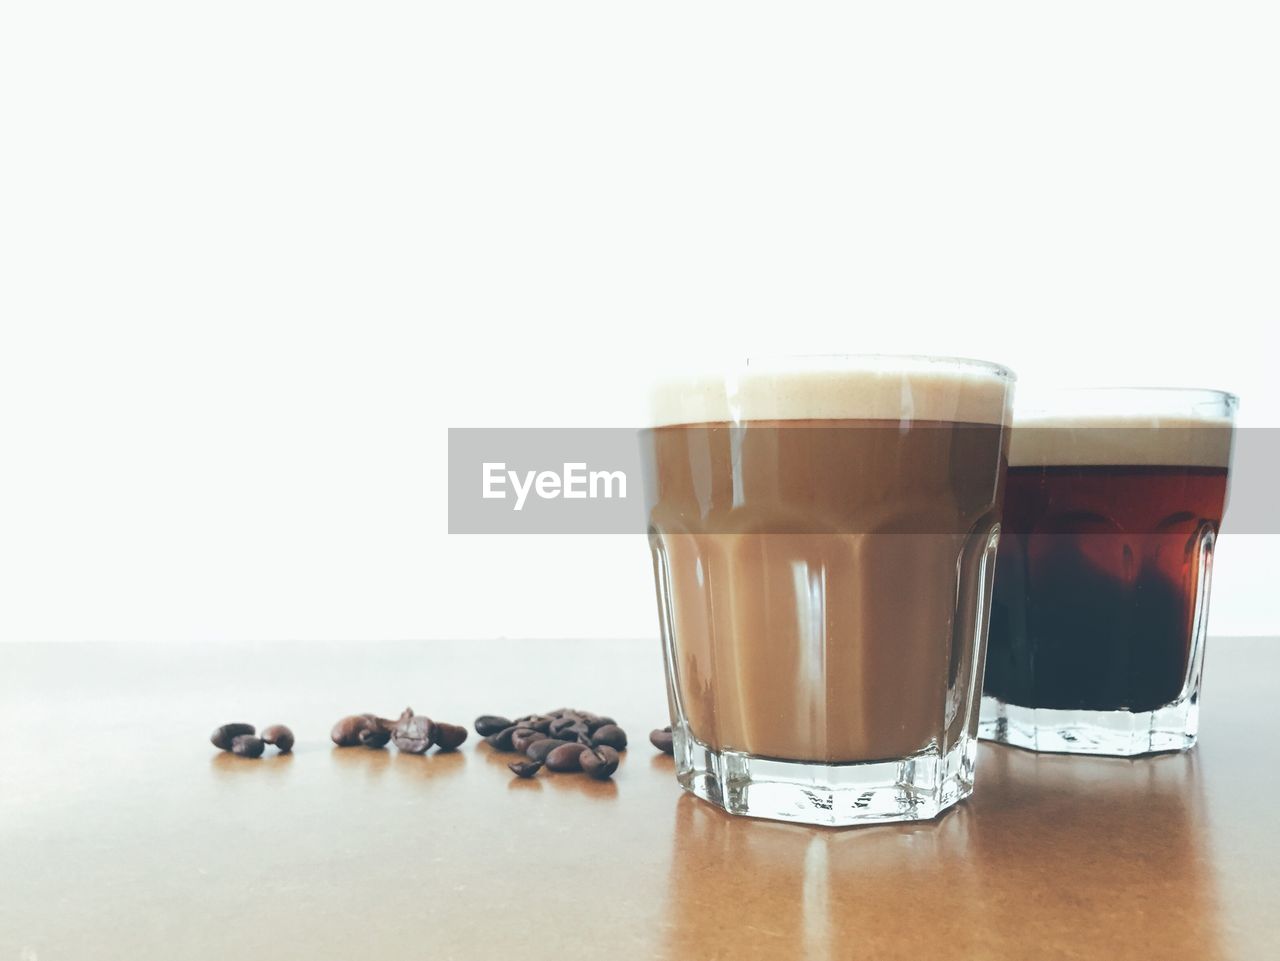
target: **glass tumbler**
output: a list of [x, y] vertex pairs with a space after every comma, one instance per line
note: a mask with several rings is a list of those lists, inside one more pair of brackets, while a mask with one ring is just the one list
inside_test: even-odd
[[726, 371], [669, 378], [654, 391], [652, 426], [642, 433], [648, 515], [678, 780], [686, 790], [732, 813], [830, 826], [932, 818], [972, 791], [980, 683], [1007, 454], [1013, 375], [1000, 366], [976, 361], [927, 357], [845, 356], [754, 360]]
[[1004, 530], [999, 550], [980, 732], [985, 739], [1041, 751], [1127, 756], [1188, 748], [1195, 744], [1214, 545], [1226, 504], [1236, 397], [1219, 391], [1182, 389], [1084, 388], [1052, 392], [1017, 405], [1010, 455]]

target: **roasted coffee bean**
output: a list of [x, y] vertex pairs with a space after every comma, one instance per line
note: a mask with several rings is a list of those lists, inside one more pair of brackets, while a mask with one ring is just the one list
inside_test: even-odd
[[512, 736], [512, 741], [513, 749], [520, 753], [525, 753], [530, 746], [537, 741], [544, 739], [546, 735], [531, 728], [521, 727], [516, 730]]
[[345, 717], [335, 724], [331, 732], [331, 740], [340, 747], [362, 745], [379, 749], [389, 741], [396, 722], [383, 719], [371, 714], [363, 714]]
[[368, 722], [363, 716], [355, 715], [344, 717], [331, 728], [331, 740], [337, 745], [341, 747], [355, 746], [359, 744], [359, 733], [368, 727]]
[[617, 725], [613, 718], [606, 716], [593, 716], [587, 723], [589, 731], [593, 734], [603, 726]]
[[509, 769], [518, 777], [523, 778], [532, 778], [543, 766], [543, 761], [524, 760], [512, 762], [508, 765]]
[[580, 756], [580, 763], [582, 770], [592, 778], [598, 780], [605, 780], [611, 777], [617, 769], [619, 762], [619, 753], [611, 747], [606, 745], [600, 745], [583, 751]]
[[513, 750], [512, 739], [515, 731], [519, 729], [517, 726], [513, 725], [505, 728], [486, 739], [489, 744], [497, 750], [504, 752], [509, 752]]
[[230, 723], [217, 728], [211, 735], [210, 740], [212, 744], [222, 750], [231, 751], [233, 739], [239, 736], [255, 734], [256, 730], [254, 725], [243, 723]]
[[586, 724], [574, 717], [562, 717], [552, 722], [548, 732], [553, 736], [567, 738], [575, 738], [581, 734], [589, 734], [589, 730]]
[[411, 708], [407, 708], [396, 724], [391, 737], [397, 748], [404, 753], [415, 754], [425, 753], [438, 739], [438, 726], [427, 716], [414, 714]]
[[528, 747], [524, 753], [532, 760], [545, 761], [550, 753], [554, 750], [574, 742], [567, 742], [560, 739], [546, 738], [535, 742]]
[[367, 727], [359, 733], [358, 738], [360, 744], [365, 747], [373, 749], [383, 748], [390, 740], [392, 735], [390, 731], [381, 727]]
[[548, 716], [539, 715], [531, 718], [526, 722], [527, 726], [545, 735], [549, 732], [554, 719]]
[[231, 752], [239, 756], [250, 758], [260, 758], [264, 752], [265, 748], [263, 740], [253, 735], [245, 734], [234, 737], [231, 744]]
[[505, 717], [493, 715], [486, 715], [475, 718], [474, 727], [477, 734], [482, 737], [488, 737], [496, 734], [505, 728], [512, 726], [513, 722]]
[[581, 770], [581, 755], [589, 749], [577, 743], [565, 743], [550, 751], [546, 756], [545, 762], [548, 769], [557, 772], [569, 772]]
[[294, 733], [286, 725], [271, 725], [261, 733], [261, 739], [264, 743], [274, 745], [281, 754], [290, 753], [295, 743]]
[[673, 736], [671, 732], [671, 727], [664, 728], [666, 729], [652, 731], [649, 737], [651, 743], [654, 747], [667, 754], [672, 755], [674, 754]]
[[627, 743], [626, 732], [615, 724], [607, 724], [595, 730], [591, 736], [591, 745], [596, 746], [607, 746], [617, 751], [625, 750]]
[[436, 725], [436, 743], [440, 751], [445, 752], [456, 750], [468, 738], [468, 733], [465, 727], [441, 722]]

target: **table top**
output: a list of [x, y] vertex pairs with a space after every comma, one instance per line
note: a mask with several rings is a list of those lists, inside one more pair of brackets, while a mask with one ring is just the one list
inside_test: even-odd
[[[1264, 720], [1280, 664], [1280, 639], [1213, 639], [1208, 652], [1200, 745], [1190, 753], [1129, 760], [1045, 756], [983, 744], [974, 796], [935, 822], [826, 830], [731, 817], [678, 790], [671, 759], [652, 750], [646, 732], [667, 722], [657, 642], [469, 642], [219, 645], [0, 645], [0, 959], [387, 959], [922, 958], [1240, 959], [1272, 956], [1280, 937], [1280, 823], [1275, 736]], [[369, 711], [395, 717], [407, 704], [440, 720], [468, 724], [480, 713], [516, 715], [568, 705], [615, 716], [633, 742], [612, 782], [546, 772], [522, 782], [473, 734], [459, 753], [421, 756], [332, 746], [327, 731], [340, 715]], [[206, 740], [213, 727], [229, 721], [290, 724], [299, 739], [293, 754], [249, 760], [218, 752]]]

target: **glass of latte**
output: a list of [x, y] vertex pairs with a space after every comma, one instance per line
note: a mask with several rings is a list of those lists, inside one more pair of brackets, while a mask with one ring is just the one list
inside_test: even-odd
[[1236, 397], [1215, 390], [1084, 388], [1058, 391], [1019, 401], [1011, 446], [1005, 519], [999, 552], [980, 734], [995, 741], [1043, 751], [1127, 756], [1187, 748], [1195, 744], [1214, 544], [1226, 503]]
[[999, 366], [977, 361], [927, 357], [850, 356], [759, 360], [725, 371], [668, 379], [654, 390], [651, 427], [642, 433], [647, 505], [678, 780], [686, 790], [735, 814], [830, 826], [932, 818], [972, 792], [980, 689], [1009, 437], [1013, 375]]

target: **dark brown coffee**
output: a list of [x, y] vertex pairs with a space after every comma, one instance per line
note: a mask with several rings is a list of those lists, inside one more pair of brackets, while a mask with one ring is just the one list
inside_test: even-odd
[[1014, 706], [1049, 709], [1147, 712], [1176, 701], [1187, 683], [1196, 619], [1207, 578], [1206, 538], [1215, 536], [1224, 511], [1228, 473], [1225, 466], [1109, 465], [1011, 466], [1008, 476], [1004, 528], [1000, 543], [984, 693]]

